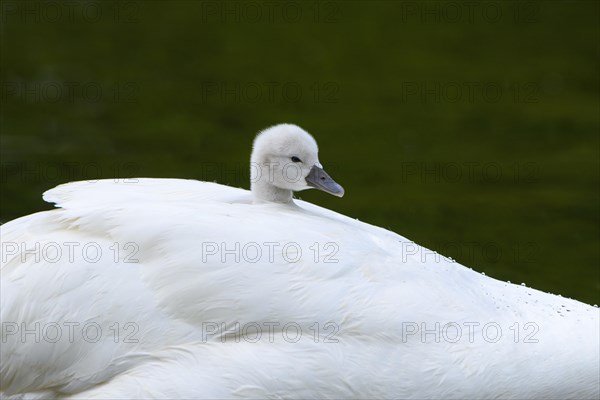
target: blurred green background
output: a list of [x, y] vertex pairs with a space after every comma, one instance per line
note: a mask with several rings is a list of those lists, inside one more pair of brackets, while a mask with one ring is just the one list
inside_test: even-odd
[[1, 50], [1, 223], [32, 212], [52, 208], [41, 200], [42, 191], [71, 180], [135, 176], [192, 178], [248, 188], [248, 162], [251, 143], [257, 131], [280, 122], [297, 123], [315, 136], [320, 144], [320, 157], [328, 172], [347, 189], [343, 200], [314, 191], [300, 193], [301, 198], [398, 233], [488, 275], [592, 303], [600, 303], [599, 160], [599, 3], [595, 1], [551, 1], [544, 2], [346, 1], [259, 2], [255, 1], [176, 1], [70, 2], [2, 1]]

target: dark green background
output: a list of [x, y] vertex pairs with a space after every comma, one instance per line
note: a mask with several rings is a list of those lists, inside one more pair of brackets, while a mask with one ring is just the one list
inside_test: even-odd
[[346, 188], [346, 196], [340, 200], [316, 191], [301, 193], [299, 197], [368, 222], [388, 228], [486, 274], [588, 302], [599, 303], [599, 7], [597, 1], [498, 2], [401, 2], [258, 2], [140, 1], [79, 3], [2, 1], [1, 222], [51, 207], [40, 200], [42, 191], [69, 180], [135, 176], [194, 178], [249, 188], [247, 165], [254, 133], [277, 122], [294, 122], [314, 134], [320, 145], [320, 158], [333, 177]]

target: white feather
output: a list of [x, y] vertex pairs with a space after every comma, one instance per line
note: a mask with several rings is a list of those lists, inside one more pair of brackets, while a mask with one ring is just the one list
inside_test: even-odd
[[[599, 309], [582, 303], [486, 277], [415, 244], [402, 236], [302, 201], [288, 202], [259, 201], [262, 194], [194, 180], [139, 179], [128, 182], [108, 180], [64, 184], [45, 193], [43, 198], [61, 208], [20, 218], [2, 226], [1, 305], [2, 334], [0, 388], [4, 396], [103, 398], [511, 398], [599, 398]], [[306, 189], [305, 181], [285, 190]], [[263, 253], [258, 260], [250, 250], [259, 248]], [[99, 248], [102, 253], [98, 260], [92, 251]], [[310, 166], [319, 162], [313, 153]]]

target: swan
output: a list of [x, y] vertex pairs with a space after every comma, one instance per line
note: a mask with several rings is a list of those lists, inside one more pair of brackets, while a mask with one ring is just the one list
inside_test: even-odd
[[251, 158], [251, 191], [196, 180], [158, 179], [107, 180], [65, 183], [44, 193], [43, 198], [58, 208], [25, 216], [2, 225], [0, 383], [2, 397], [61, 398], [553, 398], [599, 398], [599, 309], [587, 304], [487, 277], [387, 230], [293, 198], [293, 192], [314, 188], [341, 198], [345, 190], [328, 175], [319, 160], [315, 138], [296, 125], [284, 124], [267, 129], [255, 137]]

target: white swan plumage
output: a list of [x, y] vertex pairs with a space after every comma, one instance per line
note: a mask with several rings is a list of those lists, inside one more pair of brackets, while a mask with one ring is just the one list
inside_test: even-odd
[[300, 200], [292, 200], [292, 192], [313, 187], [341, 197], [345, 191], [322, 169], [315, 140], [298, 126], [286, 124], [270, 128], [256, 137], [252, 154], [252, 191], [192, 180], [160, 179], [106, 180], [63, 184], [43, 194], [45, 200], [56, 204], [58, 208], [26, 216], [2, 225], [0, 390], [4, 396], [99, 398], [599, 398], [599, 310], [587, 304], [489, 278], [420, 246], [399, 235]]

